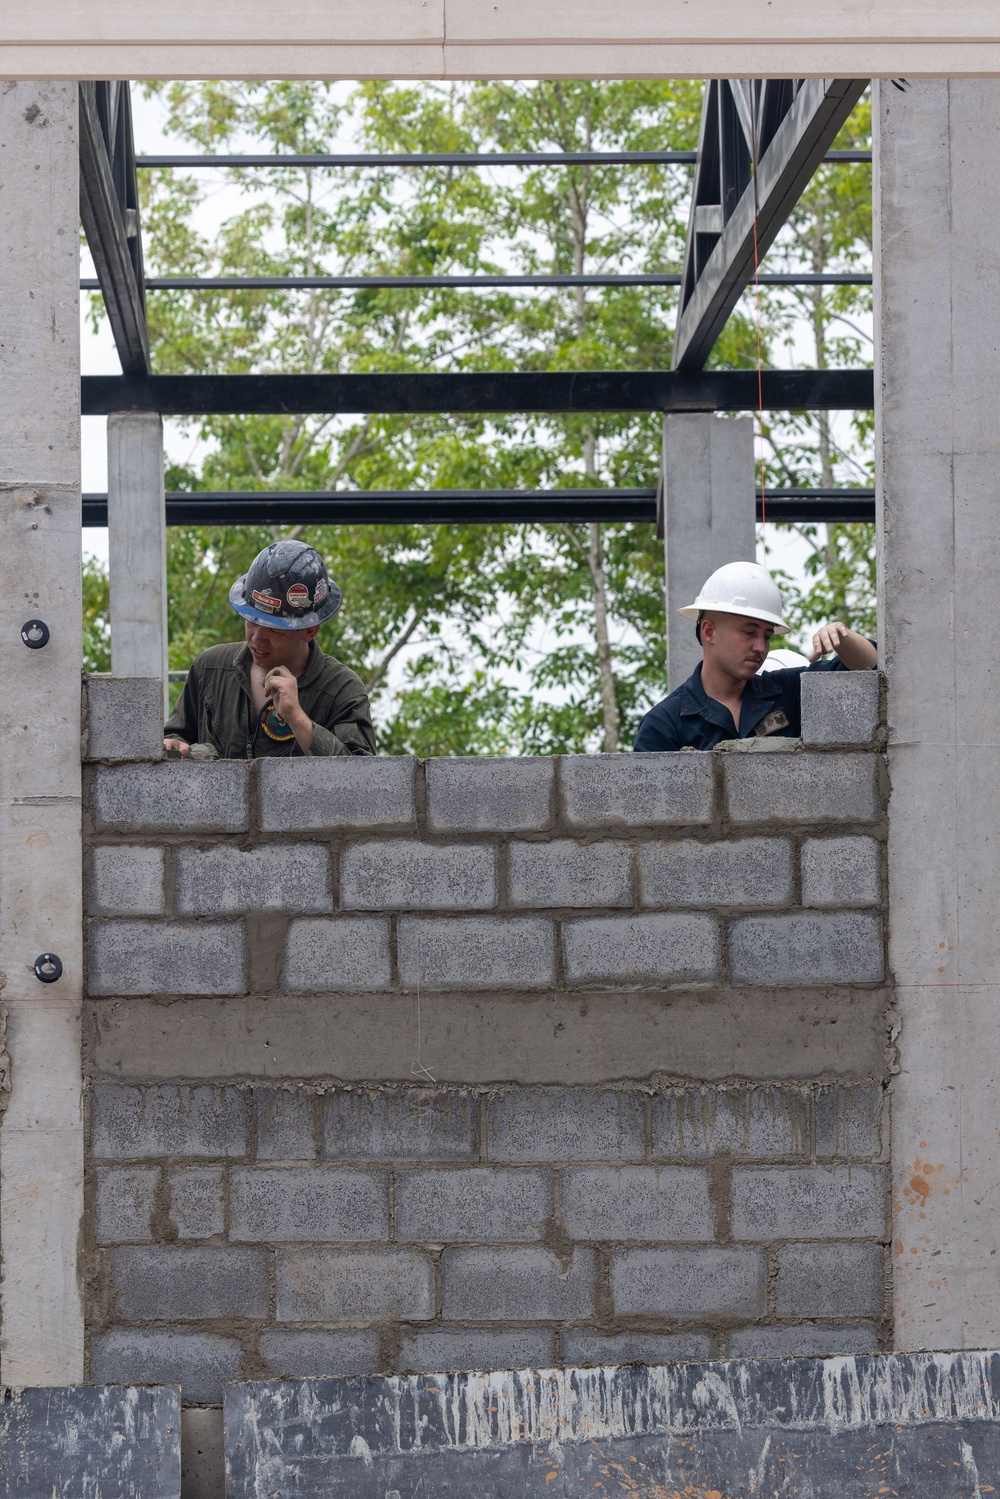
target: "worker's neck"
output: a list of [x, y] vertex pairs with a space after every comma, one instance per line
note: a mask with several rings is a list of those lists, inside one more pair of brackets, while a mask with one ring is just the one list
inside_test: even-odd
[[725, 668], [711, 655], [706, 653], [703, 659], [701, 676], [702, 686], [708, 696], [720, 702], [729, 709], [737, 726], [739, 722], [739, 711], [747, 682], [745, 678], [735, 675]]

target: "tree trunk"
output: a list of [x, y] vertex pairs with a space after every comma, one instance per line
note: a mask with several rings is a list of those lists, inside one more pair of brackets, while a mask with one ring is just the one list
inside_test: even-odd
[[589, 529], [588, 565], [591, 579], [604, 731], [602, 747], [604, 752], [616, 752], [619, 744], [620, 716], [616, 699], [608, 625], [608, 617], [602, 531], [601, 523], [590, 523]]

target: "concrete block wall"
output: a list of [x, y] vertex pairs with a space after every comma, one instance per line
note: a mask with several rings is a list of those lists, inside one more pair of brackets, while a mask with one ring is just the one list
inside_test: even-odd
[[828, 687], [804, 725], [803, 739], [700, 753], [524, 759], [93, 763], [88, 769], [89, 1377], [181, 1380], [188, 1403], [216, 1404], [226, 1378], [867, 1350], [886, 1342], [886, 1012], [891, 997], [884, 963], [884, 781], [874, 676]]

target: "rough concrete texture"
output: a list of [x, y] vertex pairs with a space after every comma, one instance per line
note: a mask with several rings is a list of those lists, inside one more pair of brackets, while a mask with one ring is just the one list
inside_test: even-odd
[[729, 925], [727, 948], [731, 978], [737, 985], [772, 984], [879, 983], [885, 975], [880, 914], [872, 913], [795, 913], [767, 916], [734, 918]]
[[511, 906], [535, 908], [628, 906], [632, 904], [630, 867], [632, 852], [627, 843], [577, 843], [560, 838], [548, 843], [511, 842], [508, 849], [508, 901]]
[[474, 1159], [478, 1155], [477, 1136], [478, 1099], [470, 1093], [422, 1088], [355, 1090], [337, 1089], [320, 1099], [323, 1156], [328, 1159], [370, 1159], [388, 1161], [424, 1160], [446, 1162]]
[[843, 1324], [823, 1324], [771, 1325], [742, 1328], [729, 1334], [727, 1350], [729, 1357], [738, 1359], [759, 1358], [822, 1357], [863, 1352], [876, 1352], [881, 1349], [876, 1327], [872, 1323], [854, 1322]]
[[95, 828], [100, 831], [188, 832], [197, 834], [246, 832], [249, 825], [249, 763], [240, 762], [210, 762], [164, 761], [160, 763], [94, 767], [90, 773], [90, 809]]
[[160, 916], [166, 913], [165, 876], [165, 850], [161, 847], [112, 844], [98, 847], [92, 853], [89, 888], [89, 913], [94, 916], [110, 915], [125, 916]]
[[646, 1154], [644, 1093], [622, 1090], [567, 1089], [528, 1091], [519, 1089], [495, 1093], [486, 1097], [486, 1152], [492, 1161], [505, 1161], [642, 1160]]
[[390, 930], [388, 919], [373, 917], [340, 917], [330, 920], [305, 918], [294, 921], [289, 928], [280, 980], [282, 989], [291, 992], [336, 992], [385, 989], [391, 980]]
[[839, 1166], [735, 1166], [732, 1184], [732, 1230], [734, 1238], [743, 1240], [780, 1237], [806, 1239], [882, 1239], [886, 1233], [886, 1186], [883, 1168], [855, 1164]]
[[720, 940], [717, 919], [712, 915], [652, 914], [575, 918], [564, 925], [564, 956], [566, 976], [570, 982], [635, 984], [639, 983], [703, 981], [716, 979], [720, 972]]
[[878, 730], [880, 715], [880, 679], [877, 671], [837, 672], [806, 672], [801, 679], [802, 738], [805, 745], [871, 745]]
[[127, 761], [160, 759], [162, 755], [163, 723], [163, 677], [105, 676], [93, 674], [84, 679], [84, 710], [87, 733], [86, 757], [91, 760]]
[[156, 922], [140, 920], [102, 920], [89, 923], [89, 968], [91, 993], [96, 995], [201, 994], [237, 994], [247, 992], [244, 922]]
[[883, 1252], [878, 1244], [839, 1243], [827, 1246], [788, 1244], [778, 1249], [778, 1272], [776, 1286], [776, 1312], [779, 1317], [863, 1317], [876, 1318], [882, 1314], [884, 1303], [884, 1281]]
[[802, 905], [810, 907], [850, 907], [880, 906], [882, 898], [882, 846], [872, 838], [850, 836], [841, 838], [809, 839], [803, 844], [801, 852], [802, 886]]
[[364, 830], [413, 831], [416, 822], [414, 792], [415, 762], [407, 757], [338, 756], [329, 758], [265, 759], [255, 762], [261, 829], [266, 832], [360, 829]]
[[395, 840], [355, 845], [346, 850], [341, 860], [340, 899], [343, 909], [388, 910], [419, 910], [490, 909], [497, 904], [496, 850], [482, 845], [427, 845], [408, 840]]
[[568, 1328], [561, 1334], [561, 1350], [566, 1365], [599, 1366], [632, 1363], [665, 1363], [677, 1360], [698, 1360], [710, 1357], [714, 1347], [714, 1339], [706, 1333], [692, 1330], [669, 1334], [630, 1332], [609, 1335], [599, 1334], [581, 1328]]
[[851, 753], [817, 755], [807, 753], [783, 755], [776, 760], [766, 755], [733, 755], [722, 757], [730, 817], [734, 824], [747, 826], [764, 823], [874, 823], [880, 816], [877, 757], [873, 754]]
[[279, 1249], [276, 1253], [276, 1317], [279, 1322], [347, 1321], [381, 1323], [388, 1321], [424, 1321], [433, 1318], [435, 1309], [434, 1262], [428, 1253], [418, 1250], [375, 1246], [355, 1249]]
[[332, 911], [330, 850], [320, 845], [303, 843], [286, 845], [270, 844], [265, 848], [245, 851], [222, 845], [207, 849], [177, 848], [174, 860], [175, 911], [179, 915], [240, 915], [255, 911], [324, 912]]
[[751, 1319], [763, 1318], [767, 1310], [767, 1269], [765, 1252], [761, 1248], [740, 1246], [702, 1247], [689, 1248], [643, 1248], [615, 1250], [611, 1260], [610, 1289], [616, 1314], [668, 1317], [699, 1317]]
[[565, 757], [560, 766], [563, 805], [569, 826], [617, 830], [635, 827], [651, 827], [709, 823], [712, 814], [714, 770], [712, 756], [680, 753], [644, 754], [633, 758], [616, 754]]
[[388, 1179], [383, 1172], [362, 1172], [352, 1168], [316, 1166], [304, 1169], [282, 1167], [242, 1169], [232, 1172], [230, 1203], [230, 1235], [235, 1241], [272, 1242], [336, 1242], [383, 1241], [388, 1235]]
[[261, 1334], [260, 1353], [272, 1378], [347, 1376], [374, 1372], [379, 1362], [379, 1337], [377, 1331], [369, 1329], [303, 1330], [272, 1329]]
[[711, 1241], [714, 1236], [708, 1172], [694, 1166], [579, 1166], [566, 1169], [560, 1175], [561, 1217], [569, 1235], [575, 1240], [606, 1241], [618, 1239], [656, 1241]]
[[443, 1316], [457, 1320], [490, 1321], [577, 1320], [594, 1316], [597, 1285], [597, 1259], [593, 1250], [576, 1247], [567, 1259], [542, 1246], [505, 1247], [479, 1246], [446, 1248], [442, 1258]]
[[706, 843], [691, 840], [641, 844], [639, 851], [640, 902], [645, 906], [661, 907], [738, 906], [786, 906], [794, 903], [795, 873], [794, 849], [789, 839], [762, 838]]
[[505, 1329], [487, 1327], [447, 1331], [411, 1329], [404, 1331], [396, 1366], [399, 1373], [478, 1369], [551, 1367], [554, 1360], [555, 1333], [545, 1328], [523, 1328]]
[[402, 917], [397, 924], [400, 981], [405, 988], [430, 990], [550, 988], [554, 982], [556, 934], [553, 922], [525, 916], [507, 919], [495, 917], [422, 918]]
[[134, 1327], [112, 1328], [92, 1334], [89, 1341], [89, 1378], [92, 1383], [181, 1384], [185, 1402], [191, 1404], [221, 1404], [223, 1383], [242, 1377], [245, 1357], [241, 1344], [232, 1337], [178, 1328]]
[[553, 815], [553, 760], [548, 758], [526, 759], [445, 759], [429, 760], [426, 765], [427, 827], [436, 832], [462, 831], [507, 832], [539, 831], [551, 826]]
[[181, 1413], [181, 1492], [184, 1499], [217, 1499], [224, 1491], [225, 1480], [222, 1411], [216, 1408], [188, 1408]]

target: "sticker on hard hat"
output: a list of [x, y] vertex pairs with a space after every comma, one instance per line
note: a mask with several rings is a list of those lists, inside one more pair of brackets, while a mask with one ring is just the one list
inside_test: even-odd
[[255, 589], [252, 593], [252, 600], [260, 608], [268, 612], [275, 612], [280, 610], [282, 601], [268, 592], [260, 592]]
[[329, 592], [329, 585], [325, 578], [322, 577], [317, 580], [314, 593], [314, 602], [317, 607]]
[[310, 603], [309, 589], [303, 583], [295, 583], [288, 588], [286, 596], [288, 605], [296, 609], [304, 609], [309, 607]]

